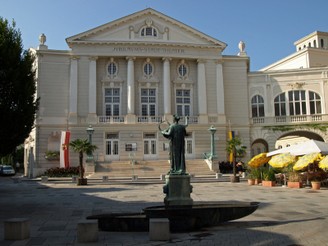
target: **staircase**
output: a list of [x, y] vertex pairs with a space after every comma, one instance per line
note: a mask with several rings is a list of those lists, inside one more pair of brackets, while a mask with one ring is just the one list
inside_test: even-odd
[[[116, 178], [121, 177], [131, 177], [132, 175], [136, 175], [139, 177], [147, 177], [145, 178], [154, 177], [160, 177], [161, 174], [166, 174], [170, 169], [170, 165], [167, 160], [151, 160], [147, 161], [140, 161], [133, 165], [131, 165], [130, 161], [113, 161], [109, 163], [97, 163], [96, 166], [95, 172], [91, 177], [98, 177], [107, 176]], [[186, 160], [186, 171], [190, 174], [196, 176], [215, 176], [215, 172], [211, 171], [204, 160], [200, 159], [194, 160]]]

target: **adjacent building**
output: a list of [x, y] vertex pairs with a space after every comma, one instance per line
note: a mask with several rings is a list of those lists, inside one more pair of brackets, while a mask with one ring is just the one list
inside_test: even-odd
[[[241, 40], [238, 55], [221, 55], [227, 44], [151, 8], [140, 11], [66, 39], [69, 50], [55, 50], [47, 47], [45, 35], [41, 35], [39, 47], [30, 51], [36, 54], [37, 95], [40, 99], [40, 106], [33, 131], [25, 142], [25, 159], [26, 175], [38, 176], [50, 167], [59, 167], [59, 159], [46, 158], [46, 153], [60, 151], [63, 147], [61, 136], [62, 132], [69, 131], [71, 140], [78, 138], [89, 138], [85, 130], [91, 126], [94, 131], [92, 135], [92, 143], [99, 147], [94, 154], [95, 164], [121, 160], [168, 160], [168, 141], [159, 133], [159, 128], [164, 129], [172, 120], [174, 114], [181, 116], [181, 123], [185, 123], [185, 117], [189, 116], [186, 141], [186, 159], [202, 159], [211, 149], [211, 135], [209, 128], [213, 125], [216, 129], [214, 140], [217, 160], [227, 160], [226, 143], [229, 131], [233, 131], [247, 148], [247, 154], [242, 158], [246, 161], [252, 156], [260, 152], [269, 151], [309, 138], [324, 141], [328, 140], [325, 130], [327, 121], [326, 107], [328, 72], [328, 32], [315, 32], [294, 43], [297, 49], [295, 53], [259, 71], [253, 72], [249, 71], [250, 60], [245, 50], [245, 45]], [[77, 166], [77, 155], [70, 153], [71, 166]]]

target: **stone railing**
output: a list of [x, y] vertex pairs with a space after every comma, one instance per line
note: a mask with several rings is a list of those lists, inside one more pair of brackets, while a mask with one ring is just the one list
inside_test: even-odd
[[251, 118], [251, 124], [256, 125], [283, 125], [287, 124], [304, 123], [311, 123], [315, 122], [317, 123], [324, 122], [328, 122], [328, 115], [297, 115], [293, 116], [287, 116], [267, 117], [263, 117]]
[[[98, 116], [98, 123], [109, 124], [122, 124], [126, 122], [126, 116]], [[136, 116], [135, 123], [138, 124], [156, 123], [160, 123], [163, 119], [164, 120], [163, 116]], [[199, 124], [199, 121], [198, 116], [189, 116], [188, 123], [189, 124]], [[182, 116], [179, 123], [184, 124], [185, 120], [185, 117]], [[212, 119], [212, 121], [218, 120], [216, 119]]]

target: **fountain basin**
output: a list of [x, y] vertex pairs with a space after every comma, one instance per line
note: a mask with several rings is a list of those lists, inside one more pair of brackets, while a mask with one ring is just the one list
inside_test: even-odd
[[100, 230], [107, 231], [149, 231], [149, 218], [168, 218], [170, 222], [170, 228], [171, 232], [183, 232], [199, 230], [204, 227], [209, 227], [218, 225], [221, 223], [242, 218], [251, 214], [258, 208], [259, 204], [258, 202], [202, 202], [200, 203], [195, 203], [190, 206], [157, 206], [147, 207], [143, 209], [143, 212], [139, 213], [113, 213], [89, 216], [87, 219], [98, 219], [98, 225]]

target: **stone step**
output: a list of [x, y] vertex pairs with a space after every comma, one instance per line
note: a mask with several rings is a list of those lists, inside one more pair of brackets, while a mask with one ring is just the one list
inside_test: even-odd
[[[115, 177], [128, 177], [132, 175], [137, 175], [141, 177], [158, 177], [159, 175], [167, 173], [170, 169], [170, 165], [167, 160], [150, 160], [148, 161], [140, 161], [133, 165], [128, 161], [113, 161], [109, 163], [97, 163], [96, 168], [96, 173], [99, 175]], [[211, 171], [207, 165], [204, 160], [198, 159], [200, 160], [187, 160], [186, 162], [187, 172], [194, 175], [215, 175], [215, 172]]]

